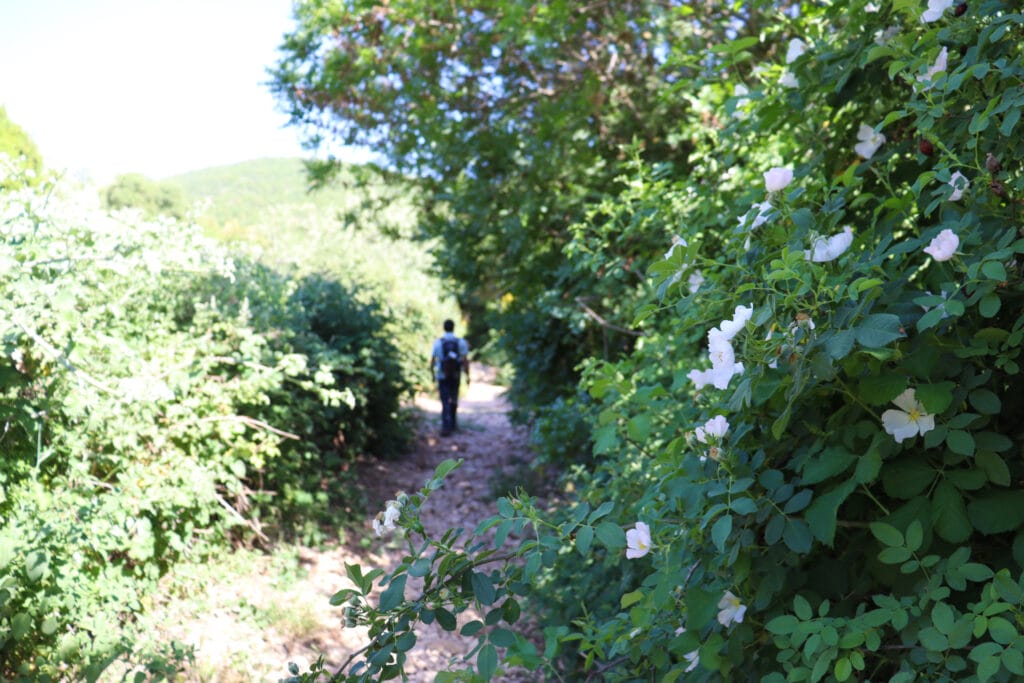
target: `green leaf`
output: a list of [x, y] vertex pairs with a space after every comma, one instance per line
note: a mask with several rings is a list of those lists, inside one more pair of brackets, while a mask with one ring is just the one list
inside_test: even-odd
[[32, 622], [31, 617], [27, 614], [22, 612], [15, 615], [11, 620], [11, 634], [15, 640], [19, 640], [26, 636], [31, 629]]
[[635, 442], [642, 443], [646, 442], [650, 436], [652, 425], [651, 415], [644, 414], [633, 417], [627, 422], [627, 432], [631, 440]]
[[945, 314], [944, 307], [935, 307], [923, 314], [918, 320], [916, 324], [918, 332], [923, 332], [933, 327], [940, 322]]
[[987, 278], [998, 281], [1007, 281], [1007, 272], [1003, 264], [997, 261], [988, 260], [981, 265], [981, 271]]
[[586, 556], [589, 552], [594, 536], [594, 529], [590, 526], [582, 526], [576, 531], [575, 544], [578, 551], [581, 555]]
[[438, 607], [435, 611], [435, 616], [438, 624], [446, 631], [454, 631], [457, 625], [455, 616], [448, 610], [442, 607]]
[[799, 627], [800, 622], [795, 616], [786, 614], [778, 616], [770, 620], [765, 626], [768, 631], [776, 635], [784, 635], [792, 633]]
[[724, 552], [725, 544], [732, 529], [732, 515], [724, 515], [715, 522], [712, 528], [712, 540], [719, 552]]
[[860, 457], [857, 462], [854, 477], [857, 482], [863, 484], [871, 483], [877, 478], [882, 466], [882, 460], [878, 450], [872, 449]]
[[0, 537], [0, 571], [4, 568], [13, 560], [16, 553], [16, 547], [14, 542], [12, 539], [5, 537]]
[[386, 590], [381, 594], [379, 608], [382, 611], [388, 611], [400, 605], [404, 600], [404, 594], [407, 578], [405, 573], [393, 578]]
[[1013, 674], [1020, 676], [1024, 676], [1024, 656], [1019, 649], [1010, 648], [1003, 651], [1001, 656], [1001, 660], [1004, 667]]
[[417, 640], [416, 632], [410, 630], [398, 637], [396, 641], [395, 648], [397, 652], [405, 652], [413, 648]]
[[1001, 599], [1012, 605], [1017, 605], [1021, 603], [1024, 593], [1016, 581], [1010, 575], [1008, 570], [1002, 569], [996, 574], [993, 582], [993, 586]]
[[717, 605], [722, 596], [721, 593], [711, 593], [699, 587], [692, 587], [686, 591], [686, 627], [688, 632], [698, 632], [711, 622], [718, 610]]
[[905, 547], [898, 546], [884, 548], [879, 554], [878, 560], [885, 564], [900, 564], [911, 558], [912, 554], [910, 550]]
[[620, 605], [621, 609], [625, 609], [629, 607], [643, 599], [643, 593], [639, 590], [635, 590], [627, 593], [624, 593], [620, 599]]
[[946, 650], [949, 646], [947, 637], [941, 633], [936, 628], [928, 627], [921, 630], [918, 635], [919, 640], [924, 647], [935, 652], [941, 652]]
[[1024, 491], [1012, 490], [997, 490], [986, 492], [985, 496], [972, 501], [967, 507], [969, 519], [976, 529], [984, 534], [993, 534], [1002, 533], [1014, 530], [1019, 527], [1024, 520]]
[[590, 514], [587, 520], [589, 524], [592, 524], [602, 517], [608, 514], [613, 510], [615, 505], [614, 501], [607, 501], [602, 504]]
[[936, 414], [944, 412], [952, 401], [955, 384], [952, 382], [947, 381], [938, 383], [918, 385], [915, 389], [915, 398], [922, 403], [926, 411], [931, 414]]
[[471, 584], [474, 595], [479, 602], [484, 605], [491, 605], [494, 601], [496, 594], [494, 586], [490, 578], [482, 572], [471, 572]]
[[923, 540], [923, 529], [920, 519], [915, 519], [908, 525], [905, 536], [906, 546], [912, 553], [918, 551], [921, 547]]
[[968, 539], [973, 530], [964, 501], [959, 491], [948, 481], [942, 479], [936, 487], [932, 499], [932, 513], [935, 532], [943, 539], [952, 543], [959, 543]]
[[946, 602], [937, 602], [932, 609], [932, 622], [937, 630], [944, 635], [948, 635], [952, 632], [955, 625], [955, 614], [952, 608]]
[[859, 397], [870, 405], [879, 406], [887, 404], [902, 393], [907, 387], [907, 378], [901, 375], [890, 373], [866, 377], [859, 383], [857, 392]]
[[817, 539], [829, 546], [833, 546], [839, 507], [856, 487], [857, 483], [851, 479], [835, 487], [828, 492], [817, 497], [808, 508], [805, 514], [805, 518], [811, 531]]
[[836, 360], [840, 360], [848, 355], [853, 348], [854, 340], [854, 332], [851, 330], [840, 330], [829, 336], [825, 343], [826, 350], [830, 357]]
[[1000, 658], [996, 656], [991, 656], [979, 662], [977, 669], [977, 676], [980, 683], [984, 683], [997, 673], [1000, 667]]
[[521, 614], [521, 608], [517, 600], [509, 598], [502, 604], [502, 618], [506, 623], [513, 624], [518, 620]]
[[979, 467], [984, 471], [989, 481], [1000, 486], [1009, 486], [1011, 483], [1011, 476], [1010, 471], [1006, 463], [998, 454], [988, 451], [979, 451], [975, 457], [975, 461]]
[[724, 43], [715, 44], [710, 48], [714, 52], [728, 54], [733, 54], [758, 44], [760, 40], [755, 36], [749, 36], [741, 38]]
[[979, 313], [985, 318], [992, 318], [997, 315], [1001, 307], [1001, 301], [999, 296], [994, 291], [982, 297], [978, 304]]
[[460, 629], [460, 634], [467, 637], [471, 637], [475, 635], [484, 628], [484, 623], [478, 619], [467, 623]]
[[351, 597], [358, 594], [359, 591], [352, 589], [342, 589], [331, 596], [329, 603], [333, 606], [339, 606], [345, 603]]
[[432, 563], [432, 558], [422, 557], [414, 561], [408, 571], [408, 575], [415, 577], [422, 577], [429, 573]]
[[479, 674], [485, 681], [489, 681], [494, 675], [497, 669], [498, 658], [496, 649], [494, 645], [488, 643], [481, 648], [477, 657], [477, 666]]
[[863, 346], [869, 348], [879, 348], [885, 346], [904, 335], [899, 318], [892, 314], [873, 314], [865, 317], [854, 329], [855, 339]]
[[959, 454], [969, 456], [974, 455], [975, 445], [973, 437], [968, 431], [953, 429], [947, 433], [946, 444], [952, 452]]
[[453, 470], [462, 464], [462, 459], [446, 459], [437, 466], [434, 473], [433, 478], [438, 480], [442, 479]]
[[787, 520], [785, 526], [783, 534], [783, 540], [787, 547], [794, 552], [800, 554], [805, 554], [809, 552], [812, 546], [813, 538], [809, 528], [803, 520], [793, 518]]
[[1014, 128], [1020, 120], [1022, 112], [1022, 108], [1019, 106], [1015, 106], [1005, 113], [1003, 121], [999, 128], [1000, 133], [1005, 137], [1010, 137]]
[[741, 515], [747, 515], [756, 513], [758, 509], [756, 502], [752, 499], [747, 497], [740, 497], [730, 501], [730, 509]]
[[798, 594], [794, 598], [793, 603], [795, 616], [804, 621], [810, 621], [813, 617], [812, 609], [809, 603], [805, 598]]
[[495, 628], [488, 636], [489, 641], [498, 647], [508, 648], [515, 644], [516, 639], [514, 634], [507, 629], [501, 628]]
[[1018, 633], [1016, 629], [1009, 621], [1002, 617], [998, 616], [993, 616], [988, 619], [988, 630], [990, 635], [995, 642], [1005, 645], [1008, 645], [1018, 637]]
[[834, 669], [834, 674], [837, 680], [842, 683], [850, 678], [853, 669], [849, 659], [844, 656], [836, 661]]
[[1000, 413], [1001, 409], [1001, 402], [998, 396], [993, 392], [986, 389], [980, 388], [970, 392], [968, 399], [972, 407], [980, 413], [987, 415], [996, 415]]
[[804, 466], [802, 472], [802, 483], [806, 485], [816, 484], [844, 471], [852, 464], [856, 457], [853, 453], [842, 447], [837, 446], [828, 448], [811, 458]]
[[45, 551], [39, 550], [29, 552], [25, 560], [25, 570], [29, 580], [35, 582], [39, 581], [47, 576], [49, 572], [49, 556]]
[[904, 546], [904, 538], [902, 533], [894, 527], [888, 524], [881, 522], [872, 522], [869, 527], [873, 535], [882, 543], [887, 546], [894, 547], [900, 547]]
[[614, 551], [626, 547], [626, 537], [625, 532], [618, 524], [607, 521], [598, 525], [595, 529], [596, 536], [601, 543], [610, 550]]

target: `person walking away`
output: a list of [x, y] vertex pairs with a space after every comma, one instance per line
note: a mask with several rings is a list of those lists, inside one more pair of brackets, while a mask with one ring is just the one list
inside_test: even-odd
[[466, 373], [467, 387], [469, 383], [469, 374], [468, 345], [465, 339], [457, 337], [454, 333], [454, 322], [449, 319], [443, 322], [444, 334], [434, 342], [431, 355], [431, 367], [437, 381], [442, 410], [441, 436], [447, 436], [457, 429], [457, 418], [458, 396], [462, 371]]

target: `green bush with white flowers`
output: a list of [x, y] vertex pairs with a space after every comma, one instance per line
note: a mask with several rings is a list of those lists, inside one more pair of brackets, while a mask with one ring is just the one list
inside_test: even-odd
[[[998, 1], [746, 4], [736, 9], [733, 36], [699, 54], [665, 53], [700, 76], [665, 85], [665, 98], [683, 97], [692, 107], [673, 134], [692, 143], [688, 166], [671, 169], [622, 162], [622, 194], [578, 223], [566, 255], [598, 256], [593, 247], [616, 228], [642, 242], [659, 235], [666, 252], [645, 255], [651, 292], [636, 314], [637, 342], [624, 360], [584, 362], [581, 393], [556, 405], [568, 423], [541, 415], [542, 452], [566, 466], [570, 500], [560, 511], [546, 512], [527, 496], [499, 500], [498, 514], [470, 534], [421, 539], [416, 512], [438, 482], [394, 503], [383, 521], [409, 529], [408, 561], [381, 579], [387, 588], [379, 603], [368, 598], [370, 579], [350, 567], [357, 588], [335, 596], [351, 619], [370, 623], [372, 641], [343, 681], [398, 677], [420, 620], [479, 637], [471, 668], [446, 680], [487, 680], [508, 665], [523, 665], [564, 680], [891, 681], [1015, 681], [1024, 675], [1024, 407], [1020, 355], [1024, 333], [1024, 127], [1024, 18], [1017, 3]], [[534, 605], [543, 643], [515, 632], [521, 604]], [[426, 590], [407, 595], [405, 576], [425, 576]], [[459, 617], [471, 603], [483, 610], [482, 621]], [[579, 439], [578, 420], [589, 424], [589, 439]], [[566, 450], [567, 434], [586, 451]], [[498, 539], [472, 544], [489, 529]]]

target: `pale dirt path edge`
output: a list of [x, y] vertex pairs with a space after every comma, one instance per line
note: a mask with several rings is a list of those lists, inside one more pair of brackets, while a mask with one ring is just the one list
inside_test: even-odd
[[[420, 516], [428, 533], [437, 538], [449, 528], [464, 528], [469, 534], [480, 521], [496, 514], [495, 477], [512, 475], [516, 466], [530, 460], [527, 429], [510, 423], [503, 387], [492, 384], [486, 370], [474, 370], [472, 383], [462, 386], [458, 409], [459, 431], [448, 437], [439, 436], [440, 404], [436, 396], [422, 395], [416, 398], [416, 409], [421, 413], [413, 452], [394, 461], [368, 460], [359, 464], [358, 478], [366, 496], [370, 517], [399, 491], [413, 492], [421, 488], [440, 463], [449, 458], [463, 459], [463, 464], [448, 476], [443, 487], [431, 495]], [[319, 585], [324, 604], [336, 590], [353, 586], [344, 575], [344, 563], [358, 561], [367, 570], [374, 568], [391, 569], [400, 561], [408, 546], [402, 538], [375, 539], [369, 550], [354, 558], [350, 547], [306, 557], [310, 580]], [[436, 672], [466, 668], [463, 657], [473, 649], [477, 640], [442, 630], [436, 623], [416, 626], [417, 644], [408, 654], [406, 669], [410, 683], [426, 683], [434, 680]], [[340, 628], [340, 609], [332, 607], [334, 626], [288, 648], [304, 663], [323, 653], [328, 670], [335, 671], [353, 651], [365, 644], [365, 630]], [[499, 681], [527, 681], [536, 679], [522, 670], [494, 680]], [[459, 616], [459, 626], [481, 616], [470, 611]], [[410, 580], [407, 595], [413, 595], [419, 586]]]

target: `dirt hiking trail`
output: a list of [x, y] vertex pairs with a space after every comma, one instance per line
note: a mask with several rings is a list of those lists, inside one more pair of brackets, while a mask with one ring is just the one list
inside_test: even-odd
[[[194, 646], [196, 662], [185, 675], [188, 681], [235, 683], [254, 681], [277, 681], [288, 676], [287, 662], [296, 662], [304, 672], [322, 653], [327, 670], [334, 672], [357, 650], [367, 643], [364, 628], [344, 628], [341, 608], [330, 606], [329, 598], [340, 589], [354, 587], [345, 574], [345, 563], [360, 563], [366, 572], [376, 567], [388, 571], [399, 563], [407, 542], [393, 535], [375, 538], [369, 520], [399, 491], [413, 492], [421, 488], [439, 463], [449, 458], [462, 458], [465, 462], [447, 477], [444, 486], [430, 496], [420, 518], [431, 537], [457, 526], [471, 532], [480, 521], [496, 513], [495, 483], [514, 486], [515, 471], [530, 459], [526, 429], [509, 423], [507, 402], [488, 369], [474, 367], [470, 386], [463, 384], [458, 407], [459, 431], [448, 437], [439, 436], [440, 404], [435, 396], [419, 396], [415, 404], [421, 415], [412, 452], [393, 461], [365, 460], [357, 465], [359, 481], [366, 494], [369, 513], [364, 525], [371, 544], [364, 549], [355, 533], [348, 544], [320, 550], [301, 547], [298, 552], [298, 567], [285, 568], [291, 576], [282, 580], [281, 567], [272, 566], [272, 558], [259, 558], [242, 581], [212, 583], [206, 596], [190, 596], [192, 612], [202, 605], [196, 614], [175, 614], [175, 601], [159, 606], [156, 627], [163, 637]], [[478, 641], [441, 629], [436, 623], [429, 626], [417, 625], [417, 644], [408, 654], [406, 670], [412, 683], [432, 682], [439, 671], [464, 669], [463, 655], [471, 651]], [[536, 677], [522, 672], [495, 679], [501, 681], [531, 681]], [[423, 580], [410, 579], [407, 595], [414, 595]], [[479, 616], [469, 611], [459, 616], [459, 625]]]

